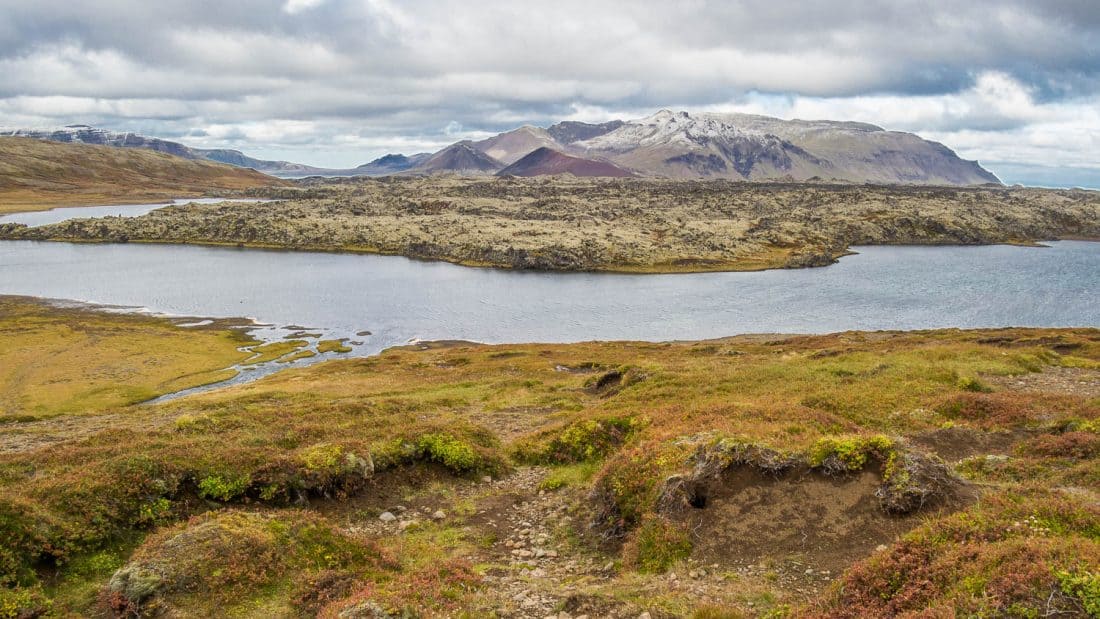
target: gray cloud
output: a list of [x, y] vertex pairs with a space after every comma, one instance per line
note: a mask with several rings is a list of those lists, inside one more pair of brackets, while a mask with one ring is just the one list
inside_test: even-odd
[[[934, 0], [776, 2], [772, 0], [629, 2], [625, 0], [485, 3], [446, 0], [84, 0], [0, 0], [0, 125], [83, 122], [271, 153], [301, 153], [317, 162], [352, 164], [396, 145], [430, 148], [454, 139], [444, 128], [458, 122], [471, 136], [528, 122], [540, 124], [566, 117], [589, 120], [637, 115], [662, 107], [745, 109], [781, 115], [808, 109], [941, 136], [1026, 133], [1055, 116], [1063, 129], [1080, 115], [1079, 131], [1096, 137], [1100, 128], [1088, 110], [1100, 104], [1100, 8], [1094, 0], [1009, 0], [963, 3]], [[1078, 152], [1075, 166], [1094, 164], [1092, 153]], [[1015, 160], [994, 151], [996, 161]]]

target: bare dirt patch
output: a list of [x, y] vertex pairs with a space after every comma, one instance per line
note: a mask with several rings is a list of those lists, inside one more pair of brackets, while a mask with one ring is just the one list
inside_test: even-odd
[[910, 438], [916, 445], [937, 455], [946, 462], [956, 462], [971, 456], [988, 454], [999, 455], [1009, 454], [1017, 443], [1029, 437], [1031, 433], [1025, 430], [1010, 430], [991, 432], [959, 426], [939, 429], [919, 434]]
[[1084, 368], [1056, 367], [1048, 367], [1043, 371], [1014, 376], [989, 377], [983, 378], [995, 388], [1012, 391], [1052, 393], [1094, 398], [1100, 396], [1100, 370]]
[[882, 485], [881, 474], [871, 469], [845, 475], [830, 476], [801, 467], [783, 475], [770, 475], [748, 467], [741, 467], [725, 472], [720, 481], [700, 490], [690, 509], [679, 514], [691, 530], [694, 543], [692, 557], [701, 562], [739, 566], [796, 560], [808, 570], [805, 574], [825, 579], [916, 526], [929, 514], [955, 511], [976, 497], [969, 492], [946, 498], [935, 508], [922, 510], [906, 515], [890, 515], [883, 510], [875, 492]]

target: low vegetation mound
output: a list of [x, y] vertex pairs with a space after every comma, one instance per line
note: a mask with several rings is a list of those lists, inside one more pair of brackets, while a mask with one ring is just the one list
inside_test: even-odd
[[[236, 607], [248, 607], [265, 601], [255, 599], [258, 592], [274, 598], [285, 597], [298, 583], [336, 572], [361, 578], [371, 573], [395, 568], [394, 561], [369, 542], [340, 533], [317, 515], [304, 511], [289, 511], [275, 515], [231, 510], [206, 514], [154, 534], [136, 550], [127, 564], [113, 574], [103, 592], [103, 603], [119, 616], [150, 616], [173, 613], [175, 606], [182, 601], [192, 614], [202, 607], [219, 614]], [[275, 607], [286, 601], [272, 600]]]

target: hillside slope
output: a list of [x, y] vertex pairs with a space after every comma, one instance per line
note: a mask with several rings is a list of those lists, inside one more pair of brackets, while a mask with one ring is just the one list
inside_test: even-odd
[[412, 174], [446, 174], [479, 175], [492, 174], [504, 167], [501, 162], [477, 149], [473, 144], [467, 141], [463, 141], [452, 145], [434, 154], [420, 165], [407, 171]]
[[172, 198], [200, 196], [212, 191], [238, 190], [281, 185], [285, 182], [252, 170], [204, 161], [191, 160], [149, 150], [80, 144], [65, 144], [20, 137], [1, 137], [0, 142], [0, 212], [39, 210], [62, 206], [151, 201]]
[[594, 160], [568, 155], [547, 147], [540, 147], [497, 173], [500, 176], [520, 176], [524, 177], [535, 176], [567, 174], [580, 177], [627, 177], [633, 174], [609, 162]]

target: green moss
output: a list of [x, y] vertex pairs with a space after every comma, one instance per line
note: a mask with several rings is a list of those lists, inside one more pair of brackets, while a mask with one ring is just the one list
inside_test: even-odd
[[600, 460], [620, 447], [631, 438], [643, 424], [634, 417], [608, 417], [610, 418], [584, 420], [569, 424], [555, 434], [544, 433], [520, 442], [514, 450], [515, 457], [521, 461], [538, 464], [567, 464]]
[[344, 454], [344, 450], [340, 445], [324, 444], [319, 444], [308, 448], [298, 455], [307, 469], [317, 471], [330, 471], [336, 469], [339, 465]]
[[859, 436], [851, 437], [828, 437], [820, 439], [809, 449], [808, 458], [811, 467], [828, 467], [831, 462], [838, 462], [848, 471], [859, 471], [867, 464], [869, 458], [873, 456], [879, 459], [886, 460], [895, 452], [895, 442], [889, 438], [881, 435], [866, 437]]
[[422, 435], [418, 441], [418, 446], [426, 459], [440, 463], [457, 472], [467, 472], [479, 468], [481, 461], [476, 450], [471, 446], [449, 434], [443, 433]]
[[251, 478], [247, 475], [224, 475], [214, 474], [201, 479], [198, 486], [200, 496], [219, 501], [228, 501], [241, 495], [247, 490], [251, 483]]

